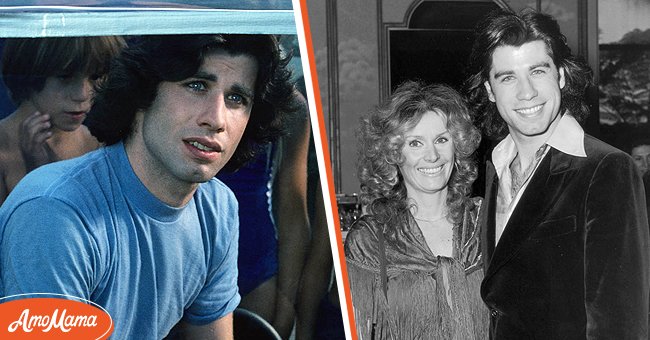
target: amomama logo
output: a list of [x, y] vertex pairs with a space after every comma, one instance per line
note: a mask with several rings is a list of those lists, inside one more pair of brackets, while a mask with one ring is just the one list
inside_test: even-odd
[[[43, 294], [49, 297], [33, 297], [39, 294], [28, 294], [29, 297], [13, 296], [0, 299], [0, 339], [107, 339], [113, 331], [113, 324], [110, 315], [100, 306], [92, 302], [83, 299], [64, 296], [56, 297], [52, 294]], [[14, 299], [7, 302], [1, 302], [9, 299]]]

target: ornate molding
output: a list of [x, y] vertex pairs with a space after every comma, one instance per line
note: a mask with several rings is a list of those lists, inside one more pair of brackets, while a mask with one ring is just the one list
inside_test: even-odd
[[[390, 72], [390, 42], [388, 37], [391, 30], [407, 28], [413, 14], [418, 7], [424, 2], [436, 2], [445, 0], [415, 0], [410, 4], [405, 12], [402, 22], [384, 22], [382, 9], [383, 7], [383, 0], [377, 0], [377, 9], [378, 45], [379, 77], [379, 98], [382, 102], [390, 93], [390, 85], [391, 81]], [[456, 2], [492, 2], [504, 9], [511, 9], [504, 0], [480, 1], [482, 0], [456, 0]], [[541, 3], [541, 0], [537, 0], [538, 9]]]
[[331, 157], [331, 162], [333, 169], [334, 182], [336, 193], [341, 192], [341, 163], [340, 140], [340, 129], [339, 86], [338, 73], [339, 69], [338, 64], [338, 32], [337, 9], [337, 0], [327, 0], [326, 5], [327, 50], [328, 84], [328, 91], [329, 125], [330, 131], [329, 146]]

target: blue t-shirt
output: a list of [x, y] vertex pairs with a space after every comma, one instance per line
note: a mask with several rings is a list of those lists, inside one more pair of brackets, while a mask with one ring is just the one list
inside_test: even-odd
[[193, 324], [207, 324], [233, 311], [240, 301], [237, 285], [238, 206], [233, 194], [224, 184], [215, 179], [199, 185], [191, 201], [182, 208], [169, 207], [151, 194], [132, 171], [122, 142], [75, 159], [49, 164], [29, 173], [16, 187], [0, 209], [0, 292], [2, 296], [40, 292], [71, 295], [96, 302], [108, 311], [115, 324], [113, 339], [160, 339], [181, 319]]

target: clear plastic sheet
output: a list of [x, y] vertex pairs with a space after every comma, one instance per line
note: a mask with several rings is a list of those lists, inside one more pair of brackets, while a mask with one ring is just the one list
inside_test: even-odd
[[57, 0], [4, 0], [0, 9], [0, 37], [45, 37], [68, 36], [113, 35], [169, 34], [229, 33], [256, 34], [295, 34], [296, 30], [291, 0], [246, 1], [200, 0], [196, 1], [164, 0], [153, 1], [95, 0], [75, 1], [74, 6], [69, 5], [71, 1]]

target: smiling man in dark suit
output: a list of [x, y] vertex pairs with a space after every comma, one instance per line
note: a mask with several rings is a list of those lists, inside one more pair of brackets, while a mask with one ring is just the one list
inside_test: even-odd
[[532, 11], [516, 14], [501, 10], [491, 14], [478, 25], [470, 63], [470, 77], [466, 84], [469, 97], [485, 134], [500, 141], [487, 161], [485, 202], [479, 220], [482, 226], [485, 275], [480, 292], [491, 313], [491, 338], [499, 339], [648, 339], [649, 256], [648, 225], [643, 188], [639, 171], [628, 155], [584, 133], [579, 123], [589, 114], [583, 96], [592, 81], [591, 71], [585, 63], [572, 55], [556, 21], [550, 16]]

